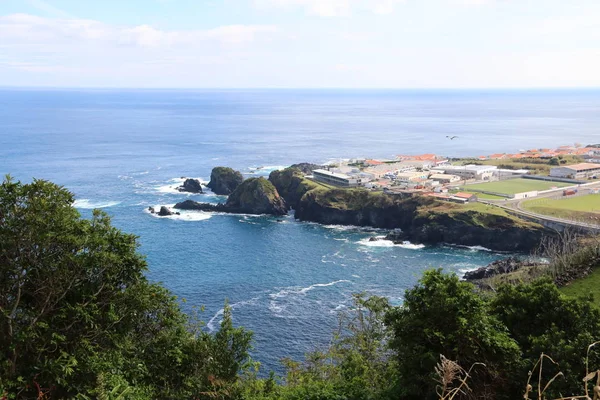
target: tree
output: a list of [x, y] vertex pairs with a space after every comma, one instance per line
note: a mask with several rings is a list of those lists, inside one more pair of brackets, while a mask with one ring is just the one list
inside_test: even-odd
[[558, 166], [559, 164], [559, 159], [556, 157], [551, 157], [549, 161], [549, 165]]
[[[571, 395], [580, 394], [582, 385], [581, 380], [585, 374], [585, 355], [588, 346], [599, 339], [600, 331], [600, 310], [593, 305], [589, 298], [576, 299], [565, 297], [549, 279], [542, 279], [531, 284], [514, 286], [506, 285], [500, 287], [497, 294], [491, 302], [491, 312], [499, 318], [509, 330], [511, 337], [517, 341], [523, 352], [523, 356], [528, 362], [527, 366], [530, 370], [542, 352], [551, 357], [559, 363], [558, 368], [544, 367], [544, 378], [546, 382], [560, 369], [564, 377], [555, 381], [550, 388], [548, 395]], [[598, 368], [600, 361], [597, 352], [591, 352], [590, 368]], [[523, 375], [528, 371], [524, 370]]]
[[513, 371], [519, 363], [519, 349], [516, 343], [510, 338], [506, 329], [495, 317], [489, 314], [486, 301], [474, 291], [473, 285], [459, 281], [455, 275], [445, 275], [439, 269], [426, 272], [416, 287], [407, 291], [403, 305], [392, 309], [387, 313], [385, 321], [392, 331], [391, 348], [397, 353], [399, 369], [399, 396], [404, 399], [436, 399], [435, 387], [436, 383], [435, 368], [441, 354], [458, 362], [467, 369], [476, 362], [485, 363], [486, 368], [474, 368], [472, 382], [473, 393], [481, 397], [488, 389], [500, 394], [494, 398], [500, 398], [512, 385], [508, 371]]
[[43, 396], [47, 398], [103, 398], [109, 393], [122, 393], [122, 398], [188, 398], [212, 390], [214, 381], [234, 382], [236, 373], [247, 359], [251, 333], [232, 327], [229, 312], [225, 316], [220, 331], [214, 336], [191, 328], [175, 297], [159, 285], [149, 283], [144, 276], [146, 261], [137, 251], [137, 238], [112, 227], [109, 216], [95, 209], [91, 220], [82, 219], [73, 207], [74, 196], [63, 188], [47, 181], [35, 180], [29, 184], [22, 184], [7, 177], [0, 186], [0, 353], [0, 396], [4, 391], [9, 398], [27, 398]]

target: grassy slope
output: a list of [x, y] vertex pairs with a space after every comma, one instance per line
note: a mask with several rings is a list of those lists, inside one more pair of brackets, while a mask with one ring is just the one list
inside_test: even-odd
[[547, 190], [553, 187], [553, 186], [560, 187], [572, 186], [574, 184], [559, 182], [550, 182], [538, 180], [526, 179], [519, 178], [515, 179], [470, 185], [466, 185], [465, 188], [468, 188], [508, 194], [512, 194], [531, 191], [542, 190]]
[[596, 268], [591, 274], [586, 277], [582, 279], [577, 280], [566, 286], [560, 289], [563, 293], [569, 296], [576, 297], [585, 296], [589, 294], [594, 294], [594, 303], [598, 306], [600, 306], [600, 268]]

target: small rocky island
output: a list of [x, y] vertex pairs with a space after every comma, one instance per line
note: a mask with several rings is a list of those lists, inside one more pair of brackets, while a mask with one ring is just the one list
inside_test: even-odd
[[198, 194], [203, 193], [202, 186], [199, 180], [197, 179], [187, 178], [182, 185], [176, 189], [180, 192], [196, 193]]
[[212, 169], [210, 181], [207, 185], [216, 195], [231, 195], [239, 185], [243, 182], [244, 178], [240, 172], [228, 167], [216, 167]]
[[255, 214], [264, 214], [281, 216], [287, 214], [288, 208], [284, 200], [279, 194], [271, 182], [266, 179], [262, 178], [250, 178], [241, 183], [230, 195], [226, 203], [213, 204], [207, 203], [202, 203], [191, 200], [187, 200], [176, 204], [173, 208], [183, 210], [193, 210], [234, 213]]

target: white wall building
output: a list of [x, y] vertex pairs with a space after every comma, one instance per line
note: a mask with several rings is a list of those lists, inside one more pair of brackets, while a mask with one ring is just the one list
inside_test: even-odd
[[477, 165], [468, 165], [464, 166], [444, 166], [434, 167], [430, 169], [433, 171], [438, 171], [447, 174], [456, 175], [463, 179], [485, 180], [489, 180], [493, 176], [494, 176], [497, 170], [497, 166]]
[[550, 173], [550, 177], [554, 177], [576, 179], [582, 179], [589, 178], [595, 176], [600, 176], [600, 165], [591, 163], [581, 163], [567, 166], [563, 166], [551, 168]]
[[361, 179], [344, 174], [321, 169], [313, 170], [313, 178], [317, 181], [337, 186], [348, 187], [353, 187], [361, 185]]

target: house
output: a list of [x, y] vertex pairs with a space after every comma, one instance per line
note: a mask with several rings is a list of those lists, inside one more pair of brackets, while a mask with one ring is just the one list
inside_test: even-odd
[[460, 203], [464, 203], [477, 202], [477, 199], [478, 200], [476, 195], [471, 193], [458, 192], [458, 193], [453, 194], [450, 198], [451, 201], [459, 202]]
[[403, 183], [414, 183], [419, 182], [424, 180], [428, 178], [428, 173], [426, 172], [404, 172], [402, 173], [398, 173], [396, 176], [396, 180]]
[[456, 175], [446, 174], [442, 174], [434, 173], [429, 176], [430, 179], [437, 181], [443, 184], [451, 183], [460, 181], [461, 179], [460, 177]]
[[554, 177], [576, 179], [582, 179], [594, 177], [600, 175], [600, 165], [591, 163], [580, 163], [576, 164], [567, 166], [563, 166], [551, 168], [550, 173], [550, 177]]

